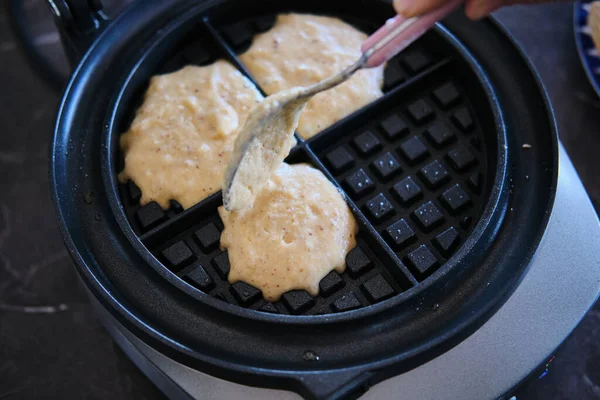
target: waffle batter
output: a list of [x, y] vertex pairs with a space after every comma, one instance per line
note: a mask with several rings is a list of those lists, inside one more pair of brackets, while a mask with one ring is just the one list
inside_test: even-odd
[[125, 155], [125, 167], [119, 177], [121, 181], [133, 180], [142, 191], [141, 205], [154, 201], [168, 209], [170, 199], [177, 200], [184, 208], [188, 208], [221, 189], [225, 170], [230, 156], [238, 129], [243, 123], [251, 109], [262, 100], [262, 96], [253, 84], [231, 65], [224, 61], [218, 61], [212, 65], [204, 67], [188, 66], [176, 72], [152, 78], [143, 104], [139, 109], [129, 130], [121, 138], [121, 147]]
[[[241, 56], [241, 60], [257, 80], [259, 84], [269, 95], [298, 86], [309, 86], [333, 75], [354, 62], [361, 56], [361, 45], [368, 36], [336, 18], [301, 14], [278, 15], [275, 26], [268, 32], [256, 36], [250, 49]], [[349, 81], [335, 88], [317, 95], [309, 101], [300, 118], [298, 132], [304, 138], [309, 138], [358, 109], [382, 96], [383, 66], [357, 72]]]
[[225, 228], [221, 236], [221, 246], [228, 249], [230, 265], [229, 282], [244, 281], [260, 289], [267, 300], [276, 302], [284, 292], [301, 288], [313, 295], [318, 295], [320, 280], [332, 270], [343, 272], [347, 253], [356, 245], [357, 224], [343, 197], [321, 172], [306, 164], [290, 165], [283, 163], [274, 173], [258, 194], [251, 209], [229, 212], [220, 206], [219, 213]]

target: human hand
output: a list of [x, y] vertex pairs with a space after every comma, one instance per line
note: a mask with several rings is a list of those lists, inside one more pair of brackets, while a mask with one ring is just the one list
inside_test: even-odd
[[[479, 19], [486, 16], [495, 10], [506, 5], [521, 4], [530, 4], [547, 2], [550, 0], [465, 0], [465, 12], [468, 17], [472, 19]], [[439, 7], [449, 0], [393, 0], [395, 10], [400, 14], [407, 18], [416, 16], [432, 10]]]

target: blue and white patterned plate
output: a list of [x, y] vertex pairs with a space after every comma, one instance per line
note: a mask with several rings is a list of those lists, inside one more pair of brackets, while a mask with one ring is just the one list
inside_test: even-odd
[[600, 53], [595, 47], [590, 33], [590, 29], [587, 24], [589, 10], [592, 0], [583, 0], [575, 2], [574, 9], [574, 19], [575, 39], [580, 57], [587, 75], [598, 96], [600, 96]]

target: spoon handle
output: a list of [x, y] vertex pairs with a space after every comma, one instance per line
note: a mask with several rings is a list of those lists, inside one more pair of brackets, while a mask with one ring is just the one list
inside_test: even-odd
[[444, 18], [456, 9], [464, 0], [451, 0], [442, 6], [434, 10], [419, 16], [406, 19], [400, 15], [389, 20], [377, 31], [363, 43], [361, 50], [366, 61], [365, 67], [376, 67], [381, 65], [403, 50], [407, 47], [422, 35], [438, 21]]

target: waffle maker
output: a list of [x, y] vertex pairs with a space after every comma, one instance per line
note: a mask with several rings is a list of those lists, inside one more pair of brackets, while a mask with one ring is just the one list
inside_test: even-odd
[[223, 57], [252, 79], [237, 56], [248, 48], [254, 34], [270, 29], [277, 13], [293, 11], [336, 16], [370, 33], [393, 14], [389, 2], [378, 0], [296, 0], [137, 1], [113, 21], [106, 21], [99, 1], [49, 1], [71, 62], [77, 64], [59, 111], [51, 155], [52, 192], [61, 231], [78, 272], [107, 330], [130, 358], [171, 399], [387, 399], [500, 399], [543, 364], [581, 319], [600, 293], [600, 231], [597, 217], [564, 148], [559, 144], [552, 110], [536, 74], [510, 37], [492, 18], [473, 23], [457, 11], [386, 66], [384, 96], [307, 141], [299, 138], [287, 161], [310, 163], [343, 190], [359, 225], [358, 246], [348, 256], [346, 273], [329, 273], [320, 283], [321, 293], [316, 299], [301, 291], [288, 292], [276, 303], [265, 302], [258, 290], [244, 283], [228, 284], [228, 257], [218, 246], [222, 224], [216, 211], [221, 202], [220, 192], [185, 211], [175, 201], [166, 212], [155, 204], [139, 205], [140, 191], [134, 183], [118, 184], [117, 175], [124, 163], [117, 141], [130, 124], [151, 76], [174, 71], [187, 64], [205, 65]]

